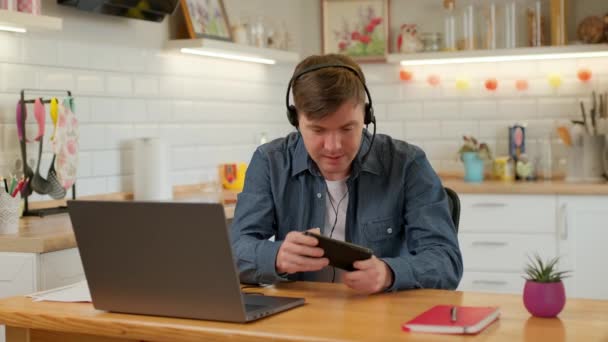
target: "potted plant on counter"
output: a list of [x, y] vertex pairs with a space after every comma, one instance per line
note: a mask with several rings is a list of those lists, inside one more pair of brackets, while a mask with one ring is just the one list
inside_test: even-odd
[[463, 136], [464, 142], [459, 151], [460, 157], [464, 164], [465, 172], [464, 180], [467, 182], [482, 182], [484, 178], [484, 163], [491, 160], [491, 152], [487, 144], [478, 142], [473, 136]]
[[526, 308], [533, 316], [542, 317], [555, 317], [562, 311], [566, 300], [565, 291], [562, 279], [568, 276], [569, 271], [558, 271], [557, 267], [558, 257], [545, 262], [542, 259], [539, 255], [535, 255], [530, 261], [525, 270], [526, 276], [526, 281], [524, 289], [523, 298], [524, 304]]

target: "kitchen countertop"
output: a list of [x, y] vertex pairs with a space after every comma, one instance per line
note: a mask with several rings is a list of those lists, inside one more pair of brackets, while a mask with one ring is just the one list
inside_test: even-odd
[[552, 181], [516, 182], [495, 181], [491, 180], [480, 183], [466, 183], [462, 178], [442, 177], [442, 181], [445, 186], [450, 188], [459, 194], [511, 194], [534, 195], [608, 195], [608, 182], [582, 183], [570, 183], [562, 180]]
[[[0, 252], [43, 253], [56, 251], [76, 247], [76, 243], [68, 213], [45, 216], [44, 218], [36, 217], [25, 217], [20, 220], [20, 224], [19, 231], [15, 234], [0, 234]], [[200, 185], [195, 186], [179, 186], [174, 189], [174, 198], [177, 200], [204, 200], [213, 198], [217, 198], [217, 194], [200, 194]], [[232, 219], [234, 215], [236, 196], [235, 192], [225, 192], [222, 194], [224, 201], [226, 218]], [[82, 197], [84, 199], [130, 200], [134, 197], [131, 194], [119, 193], [106, 195]], [[40, 202], [31, 203], [33, 207], [49, 207], [61, 204], [65, 204], [65, 201], [45, 201], [43, 206]]]
[[[76, 247], [76, 243], [69, 218], [67, 214], [60, 214], [47, 216], [43, 218], [35, 217], [28, 217], [21, 219], [19, 232], [15, 234], [0, 234], [0, 252], [44, 253]], [[462, 177], [456, 177], [442, 176], [443, 185], [451, 188], [460, 194], [512, 194], [535, 195], [608, 195], [608, 183], [569, 183], [562, 181], [538, 182], [516, 182], [486, 181], [477, 184], [464, 182]], [[202, 195], [200, 191], [201, 185], [178, 186], [174, 190], [174, 198], [178, 200], [189, 199], [197, 200], [218, 196], [213, 194]], [[225, 203], [226, 217], [231, 219], [234, 213], [236, 198], [236, 192], [224, 192], [222, 195]], [[98, 199], [131, 200], [132, 194], [119, 193], [100, 196], [88, 197]], [[56, 201], [45, 202], [57, 205]]]

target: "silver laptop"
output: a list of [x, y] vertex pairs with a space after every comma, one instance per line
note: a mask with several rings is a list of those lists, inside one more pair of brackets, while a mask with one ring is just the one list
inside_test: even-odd
[[90, 201], [68, 201], [68, 208], [94, 307], [98, 309], [117, 312], [236, 322], [248, 322], [304, 304], [304, 299], [247, 294], [242, 294], [232, 253], [223, 206], [217, 203]]

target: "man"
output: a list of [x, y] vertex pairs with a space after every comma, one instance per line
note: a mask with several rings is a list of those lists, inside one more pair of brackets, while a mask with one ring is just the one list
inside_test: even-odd
[[[231, 232], [231, 237], [241, 281], [245, 283], [274, 283], [282, 280], [339, 281], [358, 292], [366, 294], [412, 288], [456, 288], [462, 275], [462, 259], [444, 188], [420, 148], [384, 135], [370, 135], [364, 126], [375, 121], [368, 91], [361, 68], [350, 58], [342, 55], [309, 56], [297, 66], [287, 91], [288, 118], [298, 131], [259, 147], [254, 154], [248, 169], [243, 192], [239, 195]], [[336, 272], [329, 264], [315, 238], [301, 233], [314, 228], [323, 235], [371, 248], [375, 255], [367, 260], [354, 262], [354, 272]], [[289, 106], [289, 89], [292, 88], [295, 106]], [[274, 235], [276, 241], [267, 240]]]

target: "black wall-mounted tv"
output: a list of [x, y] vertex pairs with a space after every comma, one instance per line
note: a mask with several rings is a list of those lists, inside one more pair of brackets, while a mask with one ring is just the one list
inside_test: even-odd
[[85, 11], [111, 15], [151, 21], [161, 22], [167, 14], [172, 14], [179, 5], [179, 0], [57, 0], [58, 4], [77, 8]]

